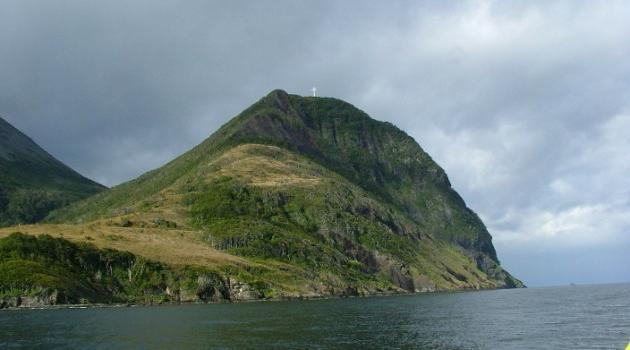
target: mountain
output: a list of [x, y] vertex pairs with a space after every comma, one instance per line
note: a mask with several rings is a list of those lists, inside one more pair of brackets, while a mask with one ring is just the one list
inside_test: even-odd
[[[522, 283], [500, 266], [490, 235], [481, 220], [452, 188], [446, 174], [412, 138], [391, 124], [377, 121], [350, 104], [334, 98], [302, 97], [275, 90], [242, 112], [193, 149], [161, 167], [130, 181], [53, 212], [45, 221], [49, 224], [20, 228], [27, 234], [49, 233], [76, 242], [93, 244], [101, 248], [128, 250], [135, 255], [173, 267], [198, 266], [220, 276], [230, 295], [247, 290], [245, 294], [259, 298], [275, 298], [334, 295], [358, 295], [439, 290], [523, 287]], [[173, 291], [188, 293], [182, 285], [171, 281], [148, 288], [170, 301]]]
[[22, 223], [31, 223], [43, 219], [50, 211], [103, 190], [104, 187], [82, 176], [49, 154], [28, 137], [0, 117], [0, 226]]

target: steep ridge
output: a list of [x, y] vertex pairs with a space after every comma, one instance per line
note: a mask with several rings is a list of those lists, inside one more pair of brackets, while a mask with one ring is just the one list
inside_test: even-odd
[[[489, 234], [481, 221], [452, 188], [445, 173], [410, 136], [388, 123], [376, 121], [346, 102], [331, 98], [302, 97], [275, 90], [233, 119], [195, 148], [165, 165], [138, 178], [52, 213], [46, 221], [54, 223], [75, 224], [82, 233], [114, 226], [120, 241], [143, 243], [136, 238], [147, 230], [178, 233], [213, 251], [243, 260], [238, 264], [213, 262], [211, 268], [228, 279], [234, 278], [255, 287], [263, 297], [386, 293], [400, 291], [423, 291], [470, 288], [500, 288], [521, 287], [522, 283], [501, 268]], [[155, 260], [186, 261], [185, 253], [168, 252], [168, 246], [148, 250], [134, 244], [129, 250]], [[95, 244], [112, 247], [105, 234], [99, 233]], [[145, 246], [159, 244], [159, 234], [155, 235]], [[66, 233], [66, 237], [80, 241], [83, 236]], [[52, 235], [61, 226], [49, 226]]]
[[467, 207], [459, 195], [453, 190], [445, 173], [420, 147], [412, 138], [391, 124], [375, 121], [352, 105], [336, 99], [328, 98], [319, 99], [290, 96], [281, 91], [273, 91], [262, 103], [267, 106], [272, 105], [272, 110], [263, 109], [242, 117], [241, 125], [231, 138], [234, 143], [256, 142], [281, 146], [293, 149], [314, 159], [403, 211], [423, 229], [437, 237], [456, 243], [472, 253], [480, 268], [486, 272], [491, 271], [498, 259], [489, 234], [478, 216]]
[[49, 154], [28, 137], [0, 117], [0, 226], [21, 223], [29, 223], [38, 221], [44, 218], [50, 211], [103, 190], [106, 188], [82, 176]]

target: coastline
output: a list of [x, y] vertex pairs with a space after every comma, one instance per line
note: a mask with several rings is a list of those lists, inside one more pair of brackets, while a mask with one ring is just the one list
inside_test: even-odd
[[154, 302], [126, 303], [96, 303], [74, 304], [54, 304], [31, 306], [10, 306], [0, 308], [0, 311], [35, 310], [77, 309], [121, 308], [146, 307], [173, 306], [198, 305], [225, 304], [257, 303], [270, 302], [312, 301], [320, 300], [335, 299], [369, 298], [376, 297], [411, 296], [434, 294], [459, 293], [514, 289], [525, 289], [527, 286], [513, 288], [482, 288], [476, 289], [472, 288], [433, 290], [420, 291], [416, 292], [400, 291], [395, 291], [379, 293], [351, 294], [343, 294], [323, 295], [319, 296], [313, 295], [288, 296], [271, 298], [239, 299], [232, 300], [206, 301], [199, 300], [193, 301], [176, 301]]

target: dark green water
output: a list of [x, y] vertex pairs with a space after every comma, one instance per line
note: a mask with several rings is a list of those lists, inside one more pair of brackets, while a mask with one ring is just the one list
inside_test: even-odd
[[23, 310], [0, 312], [0, 348], [170, 349], [195, 349], [214, 348], [237, 349], [316, 349], [337, 348], [360, 349], [384, 348], [419, 349], [624, 349], [630, 339], [630, 285], [599, 285], [569, 287], [431, 294], [424, 295], [284, 302], [91, 309]]

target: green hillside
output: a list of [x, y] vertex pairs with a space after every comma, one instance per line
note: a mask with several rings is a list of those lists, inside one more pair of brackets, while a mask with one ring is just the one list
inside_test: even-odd
[[[106, 249], [99, 249], [88, 243], [76, 244], [46, 235], [36, 237], [15, 233], [0, 240], [0, 308], [20, 306], [40, 306], [49, 304], [110, 303], [161, 302], [168, 298], [179, 300], [198, 300], [219, 301], [229, 299], [227, 284], [216, 273], [200, 268], [191, 268], [175, 269], [158, 262], [147, 260], [129, 253]], [[167, 293], [167, 290], [179, 291], [175, 293]]]
[[0, 227], [15, 224], [32, 223], [43, 219], [50, 211], [103, 190], [104, 187], [82, 176], [50, 155], [29, 138], [0, 117]]
[[[420, 147], [412, 138], [391, 124], [374, 120], [350, 104], [333, 98], [300, 97], [276, 90], [260, 100], [225, 125], [198, 146], [167, 164], [136, 179], [52, 213], [47, 222], [81, 224], [100, 222], [131, 228], [154, 228], [188, 230], [196, 232], [200, 241], [213, 249], [239, 257], [274, 270], [281, 266], [289, 266], [299, 272], [294, 287], [318, 295], [337, 294], [344, 289], [367, 294], [386, 290], [417, 291], [443, 289], [519, 287], [523, 284], [501, 268], [489, 234], [481, 221], [452, 188], [445, 173]], [[267, 291], [273, 290], [273, 295], [283, 295], [286, 286], [273, 286], [273, 280], [265, 280]], [[317, 282], [304, 287], [305, 279]]]

